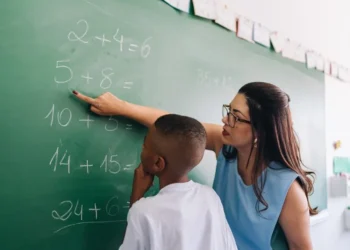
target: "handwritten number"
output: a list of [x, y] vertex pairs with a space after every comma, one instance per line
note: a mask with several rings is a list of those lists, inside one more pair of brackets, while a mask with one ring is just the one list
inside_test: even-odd
[[54, 116], [54, 112], [55, 108], [54, 104], [53, 104], [51, 109], [49, 113], [48, 113], [44, 119], [48, 118], [51, 114], [51, 119], [50, 126], [54, 125], [53, 124]]
[[[57, 113], [57, 117], [58, 121], [59, 124], [64, 127], [68, 126], [71, 120], [72, 116], [72, 115], [71, 111], [67, 108], [66, 108], [61, 111], [62, 112]], [[62, 123], [62, 116], [65, 111], [69, 113], [68, 114], [69, 118], [68, 118], [66, 123]]]
[[73, 207], [73, 203], [71, 201], [67, 200], [68, 201], [62, 201], [59, 205], [61, 206], [68, 203], [69, 204], [69, 208], [68, 209], [64, 214], [60, 215], [59, 214], [56, 210], [53, 210], [51, 214], [54, 219], [59, 220], [65, 221], [70, 217], [72, 213], [71, 211]]
[[[65, 127], [69, 125], [71, 121], [72, 117], [72, 113], [70, 109], [66, 108], [63, 109], [63, 110], [59, 112], [58, 110], [57, 115], [57, 122], [58, 122], [60, 126]], [[53, 104], [51, 109], [47, 115], [46, 115], [44, 119], [50, 118], [50, 126], [52, 126], [54, 122], [55, 109], [55, 105]], [[66, 113], [67, 113], [66, 118], [66, 122], [64, 122], [62, 121], [63, 117], [62, 116]]]
[[70, 174], [70, 154], [67, 158], [67, 160], [64, 164], [63, 160], [66, 158], [67, 151], [65, 151], [65, 152], [62, 158], [61, 157], [60, 165], [66, 165], [67, 167], [68, 174]]
[[[70, 155], [67, 156], [67, 151], [65, 151], [65, 152], [61, 159], [59, 163], [60, 166], [65, 165], [67, 166], [67, 171], [69, 175], [70, 173]], [[49, 165], [53, 165], [53, 171], [56, 172], [57, 168], [58, 161], [59, 149], [60, 149], [58, 146], [57, 148], [51, 159], [49, 163]], [[62, 162], [65, 160], [66, 158], [66, 162]]]
[[119, 27], [113, 37], [114, 40], [120, 44], [120, 50], [122, 53], [123, 49], [123, 45], [124, 39], [123, 35], [120, 35], [120, 39], [116, 38], [118, 37], [119, 29]]
[[121, 168], [120, 163], [117, 161], [116, 160], [117, 155], [112, 155], [110, 158], [110, 162], [112, 166], [113, 163], [114, 167], [110, 167], [109, 172], [113, 174], [116, 174], [120, 172]]
[[59, 147], [57, 147], [57, 148], [49, 163], [50, 166], [53, 162], [54, 160], [54, 167], [53, 171], [55, 172], [57, 167], [58, 155], [59, 151]]
[[[104, 77], [100, 83], [100, 87], [103, 89], [107, 89], [111, 87], [112, 83], [112, 79], [110, 78], [113, 74], [114, 76], [114, 72], [106, 73], [106, 71], [113, 71], [113, 69], [111, 68], [106, 68], [101, 71], [103, 72], [101, 72], [103, 77]], [[108, 84], [105, 84], [106, 83]]]
[[108, 128], [107, 123], [105, 126], [105, 130], [110, 132], [114, 131], [118, 129], [118, 120], [114, 119], [113, 117], [109, 117], [109, 121], [113, 121], [115, 123], [115, 127], [113, 128]]
[[120, 209], [118, 203], [118, 196], [115, 196], [111, 198], [108, 202], [106, 206], [106, 213], [110, 216], [116, 216], [118, 213]]
[[206, 84], [209, 78], [209, 73], [211, 72], [205, 71], [201, 70], [203, 69], [199, 69], [197, 70], [198, 74], [198, 79], [200, 84]]
[[83, 218], [83, 205], [80, 205], [80, 211], [77, 210], [79, 205], [79, 199], [76, 203], [75, 207], [74, 212], [75, 215], [80, 216], [80, 219], [82, 222]]
[[151, 47], [150, 46], [147, 42], [151, 39], [153, 38], [151, 37], [147, 38], [143, 43], [141, 49], [141, 55], [143, 58], [147, 58], [149, 55], [151, 51]]
[[74, 31], [70, 31], [68, 35], [68, 40], [71, 41], [79, 41], [85, 44], [86, 44], [89, 42], [82, 39], [86, 36], [86, 35], [88, 31], [89, 27], [89, 26], [86, 20], [82, 19], [78, 21], [77, 24], [78, 26], [80, 23], [84, 23], [85, 27], [85, 29], [84, 33], [80, 36], [77, 35]]
[[56, 69], [61, 69], [61, 71], [64, 70], [68, 72], [69, 76], [67, 79], [63, 80], [58, 80], [56, 76], [54, 78], [55, 82], [59, 84], [67, 83], [68, 82], [72, 80], [73, 76], [73, 72], [71, 68], [68, 66], [64, 64], [66, 64], [70, 62], [70, 60], [60, 60], [56, 62]]
[[120, 163], [116, 160], [117, 155], [111, 155], [109, 161], [108, 160], [108, 155], [106, 155], [101, 165], [100, 164], [100, 168], [104, 168], [104, 171], [107, 172], [107, 171], [112, 174], [116, 174], [120, 172], [121, 168], [121, 167]]

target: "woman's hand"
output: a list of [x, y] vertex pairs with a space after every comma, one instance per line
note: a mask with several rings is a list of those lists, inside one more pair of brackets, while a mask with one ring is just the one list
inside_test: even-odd
[[76, 91], [72, 91], [77, 97], [79, 99], [91, 105], [91, 111], [99, 115], [107, 116], [118, 115], [124, 115], [126, 102], [118, 98], [112, 94], [108, 92], [105, 93], [101, 95], [96, 98], [95, 99], [88, 96], [82, 94]]
[[162, 110], [144, 106], [137, 105], [129, 102], [124, 101], [118, 98], [112, 94], [108, 92], [101, 95], [95, 99], [84, 95], [74, 90], [73, 93], [81, 100], [91, 105], [91, 111], [97, 114], [107, 116], [115, 116], [113, 115], [123, 116], [130, 119], [149, 127], [161, 116], [168, 113]]

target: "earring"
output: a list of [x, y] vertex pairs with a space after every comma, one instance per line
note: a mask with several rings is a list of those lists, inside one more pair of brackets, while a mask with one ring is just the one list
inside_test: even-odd
[[257, 148], [257, 138], [255, 138], [254, 143], [254, 147]]

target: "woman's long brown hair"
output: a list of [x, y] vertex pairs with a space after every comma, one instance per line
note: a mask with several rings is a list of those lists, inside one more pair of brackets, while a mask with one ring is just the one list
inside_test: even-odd
[[[252, 176], [253, 188], [258, 200], [256, 207], [259, 212], [263, 211], [268, 209], [268, 205], [263, 196], [262, 191], [266, 182], [266, 174], [262, 175], [263, 181], [258, 181], [264, 170], [272, 161], [278, 162], [291, 169], [299, 175], [298, 179], [299, 183], [304, 191], [308, 201], [309, 211], [311, 215], [317, 214], [317, 208], [312, 208], [309, 201], [309, 196], [313, 191], [313, 181], [315, 176], [315, 172], [303, 170], [304, 165], [301, 158], [299, 142], [293, 127], [293, 123], [289, 105], [290, 99], [288, 95], [275, 85], [269, 83], [259, 82], [254, 82], [244, 85], [239, 91], [239, 93], [245, 95], [249, 109], [250, 117], [252, 125], [252, 132], [257, 139], [256, 150], [256, 155], [254, 164], [254, 168]], [[237, 154], [236, 150], [231, 148], [229, 152], [226, 147], [224, 154], [226, 158], [235, 158]], [[259, 210], [259, 203], [263, 204], [264, 208]], [[254, 144], [252, 140], [251, 154], [252, 153]]]

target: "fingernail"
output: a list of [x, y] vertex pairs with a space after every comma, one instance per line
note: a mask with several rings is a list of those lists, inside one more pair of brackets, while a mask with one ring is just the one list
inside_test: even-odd
[[76, 94], [77, 96], [78, 92], [74, 90], [72, 91], [75, 96]]

